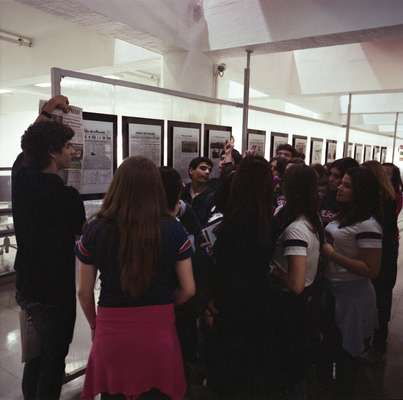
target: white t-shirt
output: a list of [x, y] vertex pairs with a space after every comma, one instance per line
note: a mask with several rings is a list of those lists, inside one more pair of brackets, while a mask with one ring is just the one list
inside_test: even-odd
[[[371, 248], [382, 249], [382, 228], [375, 219], [372, 217], [364, 221], [352, 225], [339, 228], [340, 221], [330, 222], [325, 228], [327, 242], [333, 245], [336, 252], [350, 258], [356, 258], [360, 248]], [[363, 279], [368, 279], [356, 274], [341, 266], [330, 259], [325, 274], [330, 281], [349, 281]]]
[[300, 217], [290, 224], [279, 237], [271, 264], [272, 267], [277, 267], [286, 272], [288, 272], [288, 261], [287, 256], [297, 255], [306, 256], [307, 258], [307, 265], [305, 277], [305, 287], [311, 285], [316, 277], [318, 266], [320, 247], [318, 235], [314, 233], [311, 225], [305, 217]]

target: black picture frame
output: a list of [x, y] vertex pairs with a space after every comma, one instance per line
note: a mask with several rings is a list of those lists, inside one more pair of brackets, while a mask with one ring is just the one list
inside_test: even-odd
[[288, 140], [289, 134], [287, 133], [276, 132], [272, 131], [270, 137], [270, 158], [272, 159], [275, 155], [276, 151], [275, 151], [277, 147], [280, 143], [277, 146], [275, 142], [276, 140], [277, 139], [287, 139], [283, 141], [284, 144], [288, 143]]
[[[174, 157], [173, 158], [174, 146], [174, 128], [179, 127], [185, 128], [196, 129], [199, 131], [198, 140], [198, 150], [197, 152], [199, 157], [201, 154], [201, 149], [202, 123], [187, 122], [179, 121], [174, 121], [168, 120], [167, 126], [168, 138], [167, 136], [168, 142], [168, 154], [167, 165], [176, 169], [178, 168], [175, 166], [173, 161]], [[182, 179], [184, 178], [182, 175]]]
[[363, 158], [363, 162], [368, 161], [372, 159], [372, 146], [370, 145], [364, 145], [364, 151]]
[[[306, 157], [307, 150], [308, 146], [308, 139], [306, 136], [300, 135], [293, 135], [292, 138], [292, 145], [296, 151], [297, 151], [302, 154]], [[297, 142], [297, 140], [303, 140], [305, 143], [305, 147], [304, 151], [299, 151], [296, 146]]]
[[[310, 159], [310, 165], [315, 164], [317, 163], [322, 164], [323, 145], [324, 140], [321, 138], [317, 138], [311, 137], [310, 144], [310, 156], [309, 161]], [[321, 155], [320, 160], [313, 160], [314, 151], [314, 146], [315, 142], [321, 144]]]
[[160, 165], [157, 165], [157, 167], [164, 165], [164, 143], [165, 125], [165, 121], [160, 119], [144, 118], [128, 116], [122, 116], [122, 136], [123, 154], [123, 158], [129, 157], [129, 124], [138, 124], [154, 126], [161, 126], [161, 144]]
[[382, 164], [386, 162], [387, 151], [387, 147], [383, 147], [383, 145], [380, 150], [380, 163]]
[[[381, 147], [379, 146], [374, 145], [372, 148], [372, 160], [376, 160], [376, 161], [380, 162], [381, 152]], [[379, 155], [379, 157], [376, 156]]]
[[250, 147], [250, 140], [249, 135], [252, 134], [262, 136], [264, 136], [264, 141], [263, 152], [257, 152], [257, 154], [263, 156], [261, 157], [265, 157], [265, 153], [266, 143], [267, 136], [266, 131], [262, 130], [252, 129], [248, 129], [247, 133], [247, 149], [251, 148]]
[[[362, 162], [364, 153], [363, 150], [364, 149], [363, 144], [357, 144], [356, 142], [354, 149], [354, 158], [360, 165]], [[360, 151], [361, 155], [361, 157], [359, 157], [357, 156], [358, 150]]]
[[[113, 157], [113, 175], [117, 168], [117, 115], [89, 112], [83, 111], [82, 116], [84, 121], [89, 121], [108, 122], [113, 124], [113, 136], [112, 141], [113, 149], [112, 153]], [[84, 193], [80, 193], [81, 198], [83, 201], [94, 200], [98, 200], [103, 199], [105, 193], [94, 193], [88, 194]]]
[[[337, 142], [338, 141], [334, 140], [327, 139], [326, 141], [325, 160], [325, 164], [327, 164], [333, 162], [337, 157]], [[331, 145], [335, 145], [336, 147], [334, 154], [334, 157], [329, 157], [330, 147]]]

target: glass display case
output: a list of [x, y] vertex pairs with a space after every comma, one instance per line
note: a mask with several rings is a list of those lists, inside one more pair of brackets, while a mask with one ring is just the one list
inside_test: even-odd
[[11, 168], [0, 168], [0, 276], [14, 272], [14, 263], [16, 252], [16, 242], [14, 233], [14, 229], [11, 206]]

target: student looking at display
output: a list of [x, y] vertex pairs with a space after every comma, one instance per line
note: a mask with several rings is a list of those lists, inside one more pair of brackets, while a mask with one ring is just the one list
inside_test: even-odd
[[23, 151], [14, 164], [12, 172], [12, 201], [14, 224], [18, 249], [15, 262], [16, 278], [16, 299], [22, 310], [21, 317], [21, 330], [28, 347], [23, 346], [23, 359], [25, 363], [22, 384], [24, 399], [59, 399], [65, 370], [65, 361], [72, 338], [76, 312], [75, 270], [74, 247], [75, 236], [80, 234], [85, 217], [83, 204], [76, 189], [66, 186], [58, 174], [60, 170], [69, 167], [74, 152], [70, 142], [75, 133], [70, 128], [57, 122], [50, 121], [49, 114], [56, 108], [68, 111], [68, 99], [62, 96], [58, 96], [47, 102], [37, 122], [30, 126], [22, 137], [21, 146]]
[[285, 159], [288, 161], [295, 157], [298, 157], [298, 153], [294, 147], [289, 144], [284, 143], [286, 144], [281, 144], [277, 147], [276, 152], [276, 157]]
[[335, 300], [335, 321], [342, 338], [342, 347], [336, 360], [339, 395], [350, 393], [353, 389], [354, 377], [358, 366], [357, 358], [364, 355], [369, 346], [377, 325], [377, 314], [376, 295], [371, 280], [377, 277], [381, 263], [382, 249], [382, 228], [380, 224], [380, 210], [379, 187], [377, 180], [366, 168], [359, 167], [348, 170], [345, 174], [337, 191], [337, 200], [340, 205], [340, 210], [335, 220], [326, 225], [326, 237], [327, 243], [322, 246], [322, 254], [329, 260], [325, 273]]
[[[101, 399], [117, 399], [140, 396], [145, 393], [142, 398], [183, 400], [186, 388], [181, 352], [175, 327], [174, 304], [184, 303], [195, 294], [195, 285], [193, 277], [191, 258], [191, 243], [181, 224], [168, 213], [165, 194], [158, 168], [148, 159], [138, 156], [127, 158], [119, 167], [106, 194], [100, 212], [86, 225], [82, 236], [76, 247], [76, 254], [80, 262], [79, 300], [92, 332], [93, 342], [87, 367], [82, 399], [92, 399], [101, 392]], [[94, 287], [98, 270], [100, 272], [101, 288], [97, 311], [95, 306]]]
[[209, 183], [211, 171], [213, 167], [213, 164], [209, 158], [205, 157], [197, 157], [192, 160], [189, 165], [189, 175], [191, 182], [186, 185], [182, 194], [182, 199], [186, 202], [191, 205], [194, 211], [197, 216], [202, 227], [205, 226], [211, 214], [211, 210], [214, 205], [214, 199], [215, 191]]

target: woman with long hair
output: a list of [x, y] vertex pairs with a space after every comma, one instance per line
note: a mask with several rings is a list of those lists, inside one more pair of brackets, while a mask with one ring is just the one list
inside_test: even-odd
[[275, 303], [278, 311], [275, 323], [278, 334], [275, 340], [281, 350], [281, 354], [277, 368], [279, 379], [284, 379], [283, 384], [287, 386], [289, 399], [302, 394], [306, 361], [306, 350], [311, 335], [309, 329], [314, 330], [311, 309], [305, 299], [309, 297], [312, 299], [314, 284], [318, 269], [320, 250], [320, 244], [323, 239], [323, 228], [318, 212], [318, 204], [317, 175], [313, 168], [303, 165], [291, 165], [284, 174], [283, 187], [286, 201], [285, 205], [276, 216], [275, 220], [280, 229], [273, 258], [271, 262], [272, 274], [279, 282], [280, 289], [276, 291]]
[[392, 163], [383, 163], [382, 166], [393, 187], [395, 191], [395, 195], [396, 213], [398, 215], [402, 209], [403, 201], [402, 195], [403, 189], [403, 184], [400, 173], [400, 169]]
[[[91, 399], [101, 392], [101, 399], [123, 399], [127, 397], [183, 399], [186, 387], [180, 349], [176, 333], [173, 303], [182, 303], [188, 300], [195, 292], [191, 261], [191, 244], [180, 223], [168, 215], [164, 190], [158, 169], [151, 161], [143, 157], [132, 157], [125, 160], [117, 170], [98, 214], [87, 225], [81, 238], [76, 247], [76, 254], [80, 262], [79, 300], [92, 332], [93, 342], [87, 367], [82, 399]], [[94, 289], [97, 272], [100, 272], [101, 288], [97, 311], [95, 306]]]
[[267, 267], [272, 255], [272, 198], [273, 190], [270, 163], [260, 156], [248, 156], [242, 160], [238, 171], [233, 176], [229, 199], [221, 228], [217, 234], [214, 250], [216, 265], [213, 272], [213, 300], [209, 312], [215, 314], [214, 322], [209, 336], [207, 360], [208, 364], [208, 384], [210, 388], [221, 395], [236, 396], [243, 400], [265, 392], [271, 376], [266, 366], [272, 361], [266, 349], [270, 344], [268, 333], [268, 302]]
[[367, 161], [362, 165], [372, 173], [377, 180], [380, 190], [383, 235], [381, 267], [378, 276], [373, 281], [377, 297], [378, 316], [379, 326], [375, 336], [374, 347], [379, 353], [384, 353], [386, 350], [388, 331], [388, 324], [391, 316], [392, 298], [393, 289], [396, 282], [399, 241], [399, 235], [397, 221], [396, 204], [395, 202], [396, 194], [395, 190], [384, 169], [380, 163], [376, 161]]
[[328, 264], [325, 274], [335, 299], [335, 319], [336, 325], [341, 334], [342, 346], [336, 361], [338, 368], [337, 373], [338, 387], [341, 392], [351, 392], [356, 368], [355, 361], [367, 351], [377, 326], [377, 316], [376, 295], [371, 280], [376, 278], [380, 269], [382, 250], [382, 232], [380, 212], [379, 187], [377, 180], [370, 171], [362, 167], [349, 169], [345, 174], [337, 191], [337, 200], [341, 207], [336, 219], [326, 226], [326, 235], [327, 243], [322, 246], [322, 253], [328, 260]]

